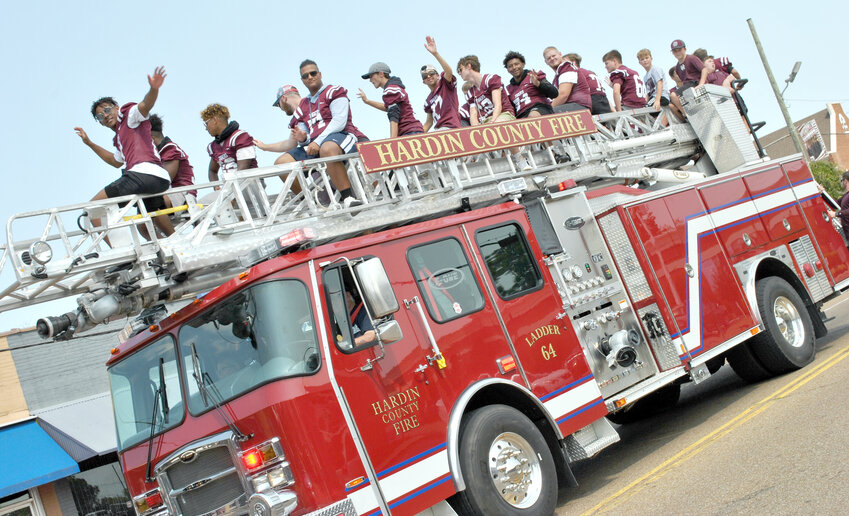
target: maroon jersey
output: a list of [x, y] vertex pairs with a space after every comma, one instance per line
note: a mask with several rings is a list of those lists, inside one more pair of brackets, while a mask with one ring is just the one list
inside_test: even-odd
[[679, 63], [676, 67], [677, 73], [682, 82], [695, 81], [697, 84], [701, 78], [701, 71], [703, 68], [703, 63], [699, 58], [693, 55], [687, 55], [683, 63]]
[[493, 74], [483, 74], [480, 86], [474, 86], [468, 91], [471, 97], [471, 101], [475, 104], [478, 114], [478, 121], [482, 121], [491, 116], [494, 112], [494, 106], [492, 98], [493, 91], [501, 90], [501, 98], [502, 112], [510, 113], [515, 115], [515, 112], [506, 90], [502, 84], [500, 76]]
[[[452, 75], [452, 79], [449, 83], [444, 77], [444, 73], [440, 73], [440, 78], [435, 89], [430, 93], [426, 99], [424, 107], [424, 112], [432, 114], [434, 122], [434, 129], [444, 128], [460, 128], [460, 118], [458, 114], [458, 107], [459, 103], [456, 86], [457, 82], [456, 77]], [[468, 106], [466, 106], [466, 119], [468, 119]]]
[[[171, 187], [176, 187], [193, 185], [193, 168], [189, 161], [186, 153], [177, 144], [173, 142], [166, 136], [157, 148], [163, 163], [174, 160], [178, 160], [178, 170], [176, 175], [171, 181]], [[188, 192], [193, 195], [197, 194], [196, 190]]]
[[[330, 104], [337, 99], [344, 99], [348, 102], [347, 91], [344, 87], [339, 86], [325, 85], [317, 95], [302, 98], [299, 105], [290, 121], [290, 127], [294, 127], [299, 123], [303, 123], [307, 128], [307, 133], [310, 141], [316, 140], [323, 132], [332, 119]], [[355, 135], [359, 141], [367, 139], [353, 124], [349, 105], [346, 126], [334, 132], [343, 132]]]
[[713, 72], [708, 74], [706, 80], [707, 83], [722, 86], [724, 81], [730, 74], [723, 70], [718, 68]]
[[592, 105], [589, 86], [586, 77], [582, 78], [576, 66], [569, 61], [564, 61], [557, 68], [553, 82], [554, 87], [559, 89], [559, 84], [572, 83], [573, 85], [570, 95], [566, 102], [579, 104], [589, 109]]
[[646, 86], [638, 73], [624, 65], [619, 65], [619, 68], [610, 72], [610, 82], [619, 85], [619, 94], [622, 95], [622, 105], [631, 108], [637, 108], [646, 107]]
[[[506, 88], [511, 102], [512, 102], [517, 116], [523, 114], [533, 106], [539, 104], [551, 105], [551, 100], [546, 96], [531, 82], [530, 77], [531, 72], [527, 71], [519, 83], [514, 83], [515, 79], [511, 79]], [[537, 76], [540, 81], [544, 81], [546, 77], [544, 72], [538, 71]]]
[[595, 95], [606, 96], [605, 90], [602, 82], [594, 72], [582, 68], [578, 68], [579, 77], [583, 75], [588, 85], [589, 90], [591, 95]]
[[730, 75], [734, 68], [731, 61], [728, 57], [720, 57], [718, 58], [714, 58], [715, 65], [717, 70], [721, 70], [725, 72]]
[[125, 164], [126, 170], [153, 175], [170, 181], [170, 176], [161, 166], [161, 160], [151, 137], [151, 125], [148, 119], [142, 116], [136, 103], [127, 103], [120, 107], [117, 119], [117, 130], [112, 142], [117, 150], [116, 157]]
[[408, 96], [401, 81], [398, 77], [391, 77], [384, 87], [382, 99], [390, 121], [398, 122], [398, 135], [401, 136], [412, 133], [419, 133], [423, 132], [422, 124], [416, 119]]
[[458, 108], [458, 118], [462, 121], [470, 122], [470, 104], [468, 101]]
[[257, 164], [253, 138], [245, 131], [238, 129], [238, 124], [235, 124], [235, 130], [227, 131], [234, 126], [232, 121], [226, 130], [217, 138], [208, 145], [207, 150], [209, 154], [219, 165], [221, 171], [227, 171], [232, 172], [238, 170], [237, 161], [245, 159], [250, 159], [249, 168], [256, 168]]

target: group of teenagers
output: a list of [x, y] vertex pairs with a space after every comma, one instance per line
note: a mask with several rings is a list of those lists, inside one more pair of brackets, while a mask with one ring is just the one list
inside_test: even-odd
[[[702, 50], [690, 55], [681, 39], [671, 42], [671, 52], [678, 62], [668, 73], [677, 86], [670, 89], [647, 48], [636, 55], [646, 74], [642, 75], [622, 64], [622, 55], [613, 49], [601, 58], [608, 74], [605, 80], [581, 66], [580, 54], [563, 54], [552, 45], [543, 51], [544, 60], [554, 73], [550, 82], [544, 72], [526, 68], [524, 55], [511, 50], [502, 61], [511, 78], [505, 86], [498, 74], [482, 73], [479, 59], [474, 55], [463, 56], [453, 68], [438, 51], [435, 40], [428, 35], [424, 46], [438, 64], [421, 66], [421, 80], [430, 90], [424, 104], [425, 123], [418, 121], [403, 83], [384, 62], [376, 62], [361, 76], [383, 92], [380, 101], [370, 99], [361, 88], [357, 95], [365, 104], [387, 113], [391, 137], [395, 137], [571, 111], [590, 110], [593, 115], [636, 108], [669, 106], [676, 116], [685, 117], [679, 96], [685, 89], [707, 83], [731, 87], [731, 80], [741, 77], [728, 58], [715, 59]], [[357, 143], [368, 139], [353, 123], [347, 89], [341, 86], [324, 84], [317, 63], [308, 59], [299, 64], [300, 77], [307, 94], [304, 98], [293, 84], [279, 87], [273, 104], [290, 116], [288, 138], [270, 144], [252, 137], [231, 119], [227, 106], [212, 103], [199, 114], [212, 140], [206, 149], [210, 157], [208, 179], [217, 182], [220, 173], [257, 167], [256, 150], [281, 153], [275, 164], [338, 156], [355, 152]], [[185, 204], [187, 192], [161, 194], [171, 187], [193, 185], [193, 170], [185, 151], [163, 134], [161, 118], [151, 112], [167, 73], [161, 66], [148, 76], [149, 90], [141, 102], [119, 105], [112, 96], [99, 98], [91, 105], [92, 116], [102, 125], [114, 131], [113, 152], [93, 142], [81, 127], [74, 128], [82, 140], [105, 162], [122, 170], [122, 176], [99, 191], [92, 201], [135, 194], [154, 196], [143, 199], [148, 213]], [[343, 160], [328, 161], [326, 170], [344, 208], [361, 204], [352, 191]], [[154, 216], [155, 226], [165, 237], [175, 230], [167, 215]], [[518, 168], [530, 168], [518, 149], [511, 149]], [[462, 81], [464, 104], [460, 105], [457, 75]], [[609, 103], [604, 83], [613, 89], [613, 107]]]

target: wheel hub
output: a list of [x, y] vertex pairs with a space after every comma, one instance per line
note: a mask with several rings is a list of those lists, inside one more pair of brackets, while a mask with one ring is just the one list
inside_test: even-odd
[[506, 432], [497, 436], [490, 447], [489, 456], [489, 465], [491, 477], [496, 488], [504, 500], [511, 505], [518, 508], [524, 508], [532, 506], [540, 498], [542, 478], [539, 459], [530, 444], [523, 438], [517, 434]]
[[783, 338], [793, 347], [801, 347], [804, 343], [805, 334], [801, 316], [793, 303], [787, 298], [779, 295], [774, 301], [773, 311], [777, 326]]

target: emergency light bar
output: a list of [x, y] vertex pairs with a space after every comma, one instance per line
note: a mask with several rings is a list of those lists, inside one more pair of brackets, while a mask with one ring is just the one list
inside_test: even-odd
[[246, 255], [239, 258], [239, 264], [247, 268], [278, 255], [292, 250], [308, 242], [313, 241], [316, 237], [316, 233], [314, 229], [309, 227], [304, 227], [289, 232], [273, 240], [266, 242]]

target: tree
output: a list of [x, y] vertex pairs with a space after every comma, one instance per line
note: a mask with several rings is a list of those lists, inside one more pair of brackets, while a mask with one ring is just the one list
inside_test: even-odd
[[843, 190], [840, 183], [842, 172], [835, 164], [827, 161], [818, 161], [809, 163], [810, 168], [815, 180], [825, 188], [826, 192], [836, 200], [840, 198], [843, 194]]

